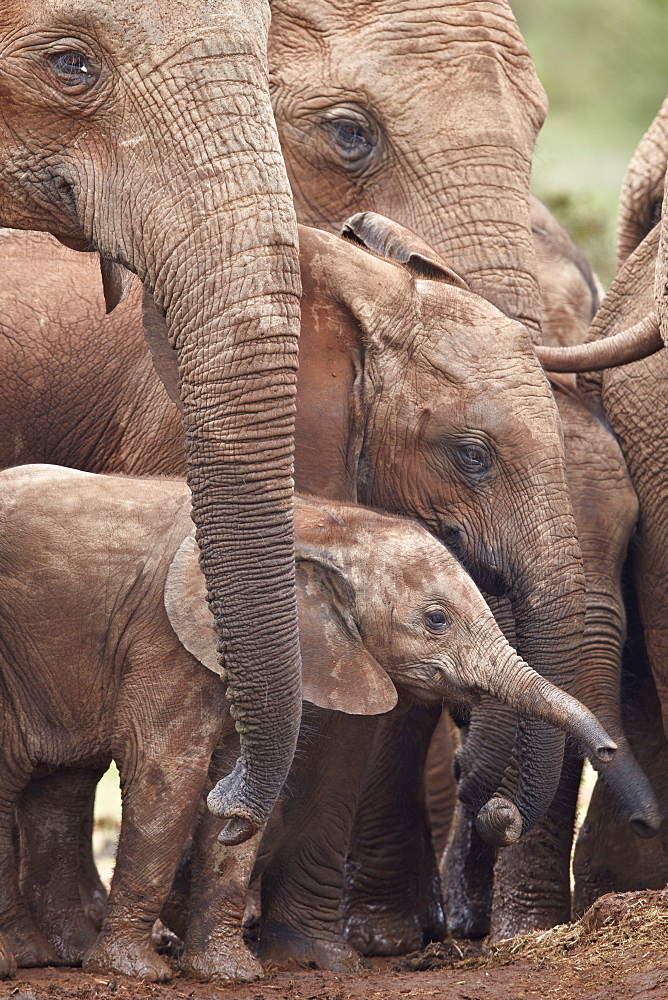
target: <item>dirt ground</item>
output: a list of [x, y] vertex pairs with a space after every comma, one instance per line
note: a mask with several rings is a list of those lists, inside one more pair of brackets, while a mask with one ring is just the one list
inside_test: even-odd
[[15, 979], [0, 983], [0, 996], [23, 1000], [183, 1000], [401, 1000], [431, 998], [442, 1000], [524, 1000], [530, 998], [557, 1000], [653, 1000], [668, 999], [668, 891], [603, 896], [580, 922], [500, 943], [491, 957], [466, 959], [453, 965], [453, 947], [434, 945], [407, 960], [378, 960], [357, 974], [336, 974], [316, 971], [274, 972], [256, 983], [224, 986], [185, 979], [178, 974], [170, 984], [145, 986], [124, 977], [107, 977], [70, 969], [19, 970]]

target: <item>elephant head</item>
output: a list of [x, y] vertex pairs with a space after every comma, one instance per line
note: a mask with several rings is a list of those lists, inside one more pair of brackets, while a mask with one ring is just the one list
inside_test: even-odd
[[300, 223], [335, 230], [353, 213], [373, 209], [417, 232], [465, 277], [471, 288], [531, 327], [539, 327], [541, 307], [532, 242], [529, 206], [529, 181], [534, 140], [546, 114], [546, 97], [507, 0], [431, 3], [426, 0], [385, 0], [335, 4], [328, 0], [273, 0], [269, 48], [272, 100]]
[[294, 584], [291, 477], [297, 350], [299, 278], [294, 214], [269, 99], [265, 56], [269, 14], [265, 0], [196, 0], [185, 5], [149, 0], [6, 0], [0, 15], [0, 225], [49, 231], [74, 249], [100, 251], [108, 308], [124, 294], [123, 267], [139, 275], [166, 317], [169, 339], [178, 356], [189, 481], [210, 602], [215, 615], [233, 714], [242, 739], [242, 756], [219, 801], [221, 814], [236, 818], [233, 837], [244, 839], [265, 820], [290, 766], [300, 719], [300, 675]]
[[[470, 704], [480, 693], [488, 693], [520, 711], [559, 727], [579, 741], [597, 764], [608, 764], [617, 748], [588, 709], [530, 669], [507, 643], [476, 585], [452, 554], [417, 522], [325, 500], [297, 497], [295, 512], [296, 551], [304, 698], [320, 707], [355, 714], [377, 714], [391, 710], [397, 702], [396, 685], [417, 700]], [[193, 532], [181, 544], [170, 566], [165, 585], [165, 605], [170, 622], [183, 645], [207, 668], [220, 673]]]
[[[439, 257], [401, 228], [368, 213], [347, 223], [357, 242], [369, 242], [375, 251], [389, 250], [407, 262], [404, 266], [315, 230], [300, 229], [303, 286], [301, 354], [297, 419], [296, 477], [299, 488], [361, 502], [390, 512], [416, 517], [453, 550], [483, 590], [510, 598], [517, 621], [517, 647], [530, 666], [561, 687], [571, 687], [579, 657], [584, 615], [584, 577], [567, 483], [559, 419], [549, 384], [540, 370], [527, 329], [463, 286], [462, 281]], [[557, 733], [527, 733], [524, 755], [533, 771], [536, 814], [549, 805], [560, 772], [562, 741]], [[540, 752], [527, 747], [547, 740]]]

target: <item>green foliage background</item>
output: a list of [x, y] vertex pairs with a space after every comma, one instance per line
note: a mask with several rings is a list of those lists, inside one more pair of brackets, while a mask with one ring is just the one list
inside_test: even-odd
[[550, 103], [548, 120], [538, 139], [533, 175], [534, 191], [547, 201], [595, 266], [605, 284], [611, 280], [614, 264], [614, 238], [618, 196], [625, 168], [637, 144], [668, 92], [668, 0], [509, 0], [531, 52]]

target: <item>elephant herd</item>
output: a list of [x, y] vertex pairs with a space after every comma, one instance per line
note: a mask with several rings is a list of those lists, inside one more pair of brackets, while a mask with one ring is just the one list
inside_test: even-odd
[[[570, 920], [605, 891], [664, 886], [668, 879], [662, 820], [668, 796], [664, 720], [668, 720], [668, 367], [668, 216], [661, 222], [668, 147], [667, 101], [630, 164], [621, 197], [617, 273], [607, 294], [560, 224], [529, 191], [533, 145], [546, 113], [546, 98], [507, 0], [189, 0], [5, 0], [0, 16], [0, 485], [0, 979], [20, 966], [71, 965], [161, 982], [174, 973], [163, 952], [179, 948], [181, 971], [206, 980], [254, 979], [266, 963], [350, 970], [362, 955], [398, 955], [450, 934], [492, 940]], [[95, 786], [113, 758], [119, 767], [124, 813], [110, 895], [97, 877], [91, 846]], [[575, 810], [584, 754], [600, 774], [572, 862]], [[248, 946], [247, 923], [257, 925], [257, 947]]]

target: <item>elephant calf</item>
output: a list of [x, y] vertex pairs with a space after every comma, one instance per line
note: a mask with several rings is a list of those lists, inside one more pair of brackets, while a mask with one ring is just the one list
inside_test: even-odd
[[[214, 637], [189, 514], [190, 494], [182, 482], [97, 476], [54, 466], [22, 466], [0, 473], [0, 713], [4, 722], [0, 750], [0, 926], [19, 965], [50, 962], [56, 955], [31, 920], [19, 888], [12, 832], [16, 800], [34, 773], [56, 767], [101, 767], [113, 757], [120, 767], [123, 814], [116, 869], [103, 929], [83, 961], [86, 969], [131, 974], [153, 981], [169, 978], [169, 966], [151, 949], [150, 932], [167, 895], [217, 739], [232, 723], [219, 677]], [[476, 691], [492, 693], [517, 709], [556, 724], [581, 739], [594, 757], [605, 759], [616, 749], [590, 712], [533, 672], [507, 644], [473, 582], [446, 549], [415, 522], [332, 502], [300, 500], [296, 504], [298, 593], [303, 661], [304, 697], [321, 707], [356, 714], [386, 713], [398, 702], [394, 680], [415, 695], [436, 691], [451, 700], [469, 702]], [[217, 786], [208, 798], [216, 812]]]

